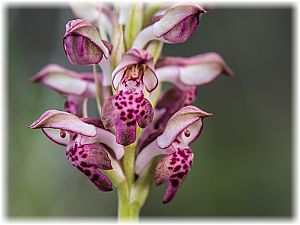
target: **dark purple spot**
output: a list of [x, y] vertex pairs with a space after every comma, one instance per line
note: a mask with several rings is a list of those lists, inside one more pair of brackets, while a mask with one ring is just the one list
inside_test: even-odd
[[182, 168], [180, 167], [182, 166], [178, 165], [172, 170], [175, 172], [176, 172]]
[[128, 119], [132, 119], [133, 117], [133, 115], [131, 114], [129, 114], [127, 115]]
[[116, 107], [120, 110], [124, 107], [121, 106]]
[[141, 106], [145, 106], [146, 105], [146, 101], [143, 101], [141, 104]]
[[179, 183], [177, 179], [173, 179], [171, 180], [171, 184], [173, 187], [177, 187]]
[[119, 105], [116, 101], [115, 106], [117, 106], [118, 108]]
[[183, 167], [183, 169], [187, 169], [187, 165], [186, 163]]
[[76, 155], [74, 158], [77, 162], [78, 158]]
[[82, 162], [79, 164], [83, 167], [87, 167], [89, 165], [85, 162]]
[[93, 174], [92, 180], [96, 180], [100, 177], [99, 176], [98, 174]]
[[77, 154], [81, 155], [84, 151], [85, 150], [82, 150]]
[[86, 158], [87, 156], [87, 154], [83, 154], [82, 157], [82, 158]]
[[185, 163], [185, 162], [184, 158], [182, 161], [181, 159], [181, 163]]
[[185, 176], [184, 172], [181, 172], [177, 173], [177, 175], [178, 178], [183, 178], [184, 174]]
[[82, 171], [85, 175], [90, 176], [91, 174], [90, 170], [84, 170]]
[[129, 97], [129, 100], [133, 100], [133, 96], [131, 94]]
[[141, 112], [141, 116], [144, 116], [145, 115], [145, 111], [144, 110]]
[[126, 121], [126, 117], [122, 116], [119, 118], [123, 121]]
[[139, 110], [135, 110], [134, 113], [137, 114], [138, 114]]
[[123, 116], [125, 116], [125, 112], [123, 110], [120, 115]]

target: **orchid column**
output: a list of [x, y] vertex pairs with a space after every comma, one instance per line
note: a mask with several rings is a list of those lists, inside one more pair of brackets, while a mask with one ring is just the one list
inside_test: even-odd
[[[200, 17], [206, 11], [197, 4], [164, 5], [139, 3], [112, 8], [103, 4], [81, 3], [72, 3], [71, 9], [78, 18], [67, 23], [63, 42], [65, 53], [72, 64], [82, 66], [93, 66], [93, 72], [79, 73], [66, 69], [54, 64], [48, 65], [31, 78], [31, 82], [40, 82], [58, 92], [66, 98], [63, 110], [49, 109], [29, 127], [33, 129], [41, 129], [50, 140], [66, 147], [66, 159], [83, 174], [101, 191], [112, 191], [114, 186], [118, 192], [118, 215], [120, 220], [137, 220], [141, 209], [147, 198], [152, 180], [156, 186], [167, 182], [168, 186], [163, 198], [163, 203], [169, 203], [175, 196], [191, 168], [194, 160], [194, 154], [189, 145], [197, 139], [203, 129], [204, 118], [213, 115], [192, 105], [196, 98], [196, 87], [212, 82], [221, 74], [232, 75], [232, 72], [218, 53], [207, 53], [188, 58], [178, 57], [161, 57], [163, 43], [175, 44], [187, 41], [199, 25]], [[90, 119], [86, 104], [93, 99], [97, 101], [99, 117]], [[173, 83], [172, 89], [161, 91], [162, 82]], [[97, 73], [97, 66], [101, 67], [101, 73]]]

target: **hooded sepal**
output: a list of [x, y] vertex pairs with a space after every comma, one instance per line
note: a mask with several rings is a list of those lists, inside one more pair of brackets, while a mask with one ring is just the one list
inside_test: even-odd
[[190, 106], [186, 106], [181, 109], [172, 116], [169, 120], [163, 133], [157, 139], [157, 143], [160, 148], [166, 148], [170, 146], [177, 138], [179, 135], [187, 145], [194, 141], [199, 135], [202, 129], [203, 124], [202, 119], [206, 117], [213, 115], [206, 112], [194, 106]]
[[48, 138], [56, 143], [66, 146], [71, 140], [70, 134], [80, 134], [85, 136], [92, 137], [96, 136], [96, 127], [93, 125], [85, 123], [78, 117], [70, 113], [65, 112], [56, 110], [48, 110], [40, 116], [41, 117], [28, 127], [34, 129], [42, 129], [45, 134]]

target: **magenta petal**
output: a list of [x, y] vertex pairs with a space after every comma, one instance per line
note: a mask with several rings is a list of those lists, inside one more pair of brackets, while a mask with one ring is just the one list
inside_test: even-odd
[[101, 41], [99, 32], [97, 30], [94, 26], [83, 20], [77, 19], [78, 20], [73, 20], [67, 23], [66, 28], [66, 32], [63, 41], [65, 53], [67, 54], [69, 60], [72, 64], [79, 65], [86, 65], [97, 64], [102, 60], [103, 54], [107, 59], [109, 55], [109, 51], [103, 42]]
[[112, 184], [110, 180], [98, 170], [101, 169], [107, 170], [112, 169], [111, 163], [108, 155], [104, 149], [100, 144], [87, 144], [80, 146], [75, 146], [71, 147], [66, 153], [67, 158], [72, 165], [78, 169], [83, 173], [102, 191], [112, 191]]
[[129, 145], [135, 141], [136, 125], [136, 121], [140, 127], [143, 128], [145, 127], [152, 121], [154, 113], [152, 107], [150, 103], [144, 96], [142, 92], [138, 93], [132, 93], [129, 91], [120, 91], [120, 93], [112, 96], [104, 102], [102, 110], [102, 117], [101, 119], [105, 128], [110, 129], [114, 127], [116, 133], [117, 143], [124, 145]]
[[164, 157], [159, 161], [156, 167], [154, 174], [154, 180], [156, 186], [163, 184], [165, 182], [170, 182], [163, 198], [163, 203], [167, 203], [171, 201], [174, 197], [178, 189], [183, 182], [192, 165], [192, 163], [194, 156], [190, 148], [188, 147], [183, 149], [177, 148], [175, 152]]
[[174, 26], [172, 30], [171, 30], [165, 34], [163, 36], [166, 41], [172, 43], [182, 43], [188, 40], [189, 38], [195, 31], [196, 30], [199, 23], [199, 14], [194, 14], [186, 18], [179, 23], [175, 26]]

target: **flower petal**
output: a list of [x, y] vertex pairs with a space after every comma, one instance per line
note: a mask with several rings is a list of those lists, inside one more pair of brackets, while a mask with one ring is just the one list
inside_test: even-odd
[[66, 153], [67, 158], [72, 165], [78, 169], [83, 173], [102, 191], [112, 191], [112, 184], [110, 180], [98, 170], [101, 169], [107, 170], [112, 169], [111, 163], [108, 155], [104, 149], [100, 144], [85, 144], [81, 146], [74, 146], [73, 148], [69, 148]]
[[[192, 86], [200, 85], [204, 85], [211, 82], [216, 79], [219, 75], [224, 74], [229, 76], [233, 75], [233, 71], [229, 68], [221, 56], [216, 53], [212, 52], [210, 53], [202, 54], [187, 58], [181, 57], [165, 57], [160, 59], [157, 64], [158, 69], [156, 70], [159, 80], [171, 82], [178, 86], [176, 83], [186, 85], [194, 85]], [[177, 75], [172, 77], [172, 73]], [[176, 73], [176, 67], [179, 72]], [[177, 80], [179, 76], [180, 80]]]
[[144, 96], [142, 92], [138, 93], [132, 93], [129, 91], [120, 91], [119, 94], [112, 96], [105, 101], [103, 105], [102, 112], [102, 117], [101, 119], [106, 129], [110, 129], [115, 128], [117, 143], [124, 145], [129, 145], [135, 141], [136, 125], [136, 121], [142, 129], [145, 127], [152, 121], [154, 112], [150, 103]]
[[169, 182], [168, 186], [163, 198], [163, 203], [167, 203], [171, 201], [174, 197], [178, 189], [183, 182], [192, 165], [192, 163], [194, 156], [190, 148], [188, 147], [182, 149], [178, 148], [175, 152], [166, 156], [159, 161], [156, 167], [154, 174], [154, 180], [156, 186], [163, 184], [165, 182]]
[[83, 122], [76, 116], [72, 114], [66, 112], [55, 110], [49, 110], [47, 111], [41, 115], [41, 117], [32, 124], [29, 127], [33, 129], [43, 128], [47, 128], [60, 129], [66, 131], [72, 132], [74, 133], [92, 137], [96, 135], [96, 130], [95, 126]]
[[157, 143], [160, 148], [166, 148], [168, 147], [174, 142], [178, 135], [191, 125], [197, 121], [200, 120], [205, 117], [212, 115], [212, 114], [206, 112], [194, 106], [186, 106], [181, 109], [172, 116], [169, 120], [166, 126], [166, 128], [162, 135], [160, 135], [157, 139]]
[[154, 71], [149, 69], [146, 69], [146, 70], [143, 77], [143, 84], [144, 84], [147, 91], [150, 92], [151, 92], [157, 87], [158, 83], [158, 79]]
[[43, 133], [52, 141], [55, 143], [65, 146], [67, 146], [69, 144], [70, 140], [70, 134], [62, 130], [55, 129], [49, 128], [42, 128]]
[[162, 154], [169, 154], [173, 153], [175, 149], [172, 147], [170, 147], [166, 149], [162, 149], [158, 147], [156, 141], [154, 141], [152, 142], [144, 148], [142, 150], [137, 156], [135, 164], [135, 173], [138, 175], [142, 174], [143, 170], [147, 167], [154, 157], [155, 157]]
[[87, 144], [90, 143], [100, 143], [104, 144], [113, 150], [113, 151], [115, 155], [116, 159], [120, 160], [123, 157], [124, 153], [124, 147], [116, 142], [116, 136], [107, 130], [96, 127], [97, 133], [95, 137], [82, 137], [81, 142], [83, 142]]
[[79, 75], [76, 73], [70, 70], [68, 70], [58, 65], [54, 64], [50, 64], [41, 69], [41, 70], [29, 80], [32, 82], [41, 82], [45, 85], [63, 94], [68, 95], [75, 95], [79, 96], [83, 94], [86, 90], [88, 85], [88, 82], [84, 80], [80, 79]]

